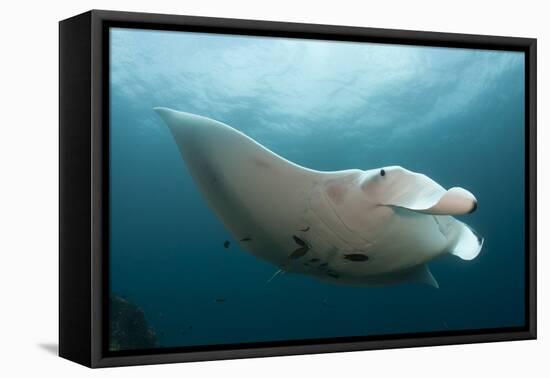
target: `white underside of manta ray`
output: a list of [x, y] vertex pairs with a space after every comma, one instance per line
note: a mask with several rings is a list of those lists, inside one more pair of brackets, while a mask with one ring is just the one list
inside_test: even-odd
[[194, 180], [208, 204], [242, 247], [254, 255], [275, 265], [283, 272], [306, 274], [335, 283], [360, 286], [385, 285], [406, 282], [420, 282], [439, 287], [426, 264], [433, 259], [446, 254], [455, 255], [464, 260], [474, 259], [482, 249], [483, 240], [469, 227], [451, 216], [471, 213], [478, 207], [475, 197], [464, 188], [445, 189], [427, 176], [394, 166], [363, 171], [358, 169], [330, 172], [322, 172], [299, 166], [279, 156], [242, 133], [222, 123], [205, 117], [164, 108], [154, 108], [167, 125]]

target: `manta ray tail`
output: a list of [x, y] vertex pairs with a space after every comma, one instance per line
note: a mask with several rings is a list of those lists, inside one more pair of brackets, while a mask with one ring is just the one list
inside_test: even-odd
[[285, 272], [285, 271], [281, 269], [280, 269], [276, 271], [266, 283], [267, 284], [268, 284], [275, 279], [278, 275], [286, 273]]

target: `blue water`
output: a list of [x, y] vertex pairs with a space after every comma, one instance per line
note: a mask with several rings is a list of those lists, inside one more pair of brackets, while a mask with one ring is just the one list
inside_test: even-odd
[[[111, 29], [111, 72], [110, 159], [111, 175], [110, 290], [140, 306], [158, 338], [159, 346], [168, 347], [253, 342], [524, 326], [524, 302], [524, 53], [512, 52], [315, 41], [189, 33]], [[471, 262], [449, 255], [429, 264], [441, 288], [412, 284], [372, 288], [336, 286], [305, 276], [287, 274], [265, 283], [277, 269], [242, 250], [201, 198], [166, 126], [151, 108], [162, 106], [215, 118], [245, 133], [278, 154], [301, 165], [318, 170], [367, 169], [395, 165], [426, 174], [445, 187], [462, 186], [476, 195], [480, 206], [474, 214], [459, 217], [486, 239], [481, 254]], [[228, 249], [222, 247], [225, 240], [233, 241]]]

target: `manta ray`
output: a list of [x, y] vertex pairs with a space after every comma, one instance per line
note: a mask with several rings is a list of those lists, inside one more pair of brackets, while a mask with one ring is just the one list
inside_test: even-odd
[[354, 169], [324, 172], [300, 166], [276, 154], [243, 133], [225, 124], [206, 117], [160, 107], [154, 109], [167, 125], [191, 175], [208, 205], [244, 250], [278, 267], [277, 273], [296, 273], [311, 276], [337, 284], [360, 286], [376, 286], [412, 282], [424, 283], [435, 287], [439, 286], [426, 264], [439, 256], [450, 254], [464, 260], [473, 260], [480, 252], [484, 241], [474, 230], [452, 216], [467, 214], [477, 210], [477, 201], [473, 194], [462, 188], [454, 187], [447, 190], [430, 178], [398, 166], [390, 166], [367, 170]]

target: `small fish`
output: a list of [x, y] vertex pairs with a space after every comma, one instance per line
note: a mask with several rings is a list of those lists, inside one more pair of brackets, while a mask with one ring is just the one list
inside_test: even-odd
[[215, 301], [217, 303], [223, 303], [227, 300], [224, 298], [216, 298]]
[[229, 248], [230, 244], [230, 241], [226, 240], [223, 244], [224, 248]]
[[366, 261], [369, 259], [367, 255], [359, 253], [351, 253], [353, 254], [348, 254], [344, 255], [344, 258], [350, 261], [357, 262], [361, 262]]
[[313, 258], [309, 260], [309, 262], [314, 263], [316, 263], [320, 261], [320, 259], [318, 258]]
[[310, 247], [305, 246], [303, 247], [301, 247], [293, 251], [289, 256], [290, 259], [297, 259], [302, 257], [308, 252], [309, 248]]
[[253, 240], [249, 237], [246, 237], [239, 240], [242, 242], [247, 242]]
[[[299, 246], [306, 247], [307, 247], [307, 243], [303, 240], [295, 235], [293, 235], [293, 238], [297, 245], [298, 244]], [[309, 247], [308, 248], [309, 250]]]
[[310, 227], [308, 226], [303, 229], [300, 229], [301, 232], [306, 232], [310, 230]]
[[339, 275], [336, 273], [332, 271], [327, 271], [326, 274], [331, 277], [335, 278], [339, 278]]

